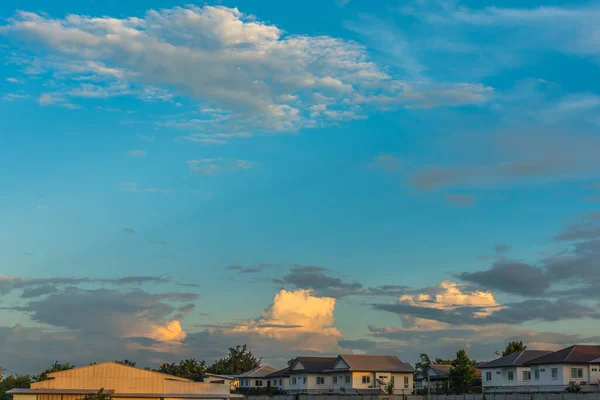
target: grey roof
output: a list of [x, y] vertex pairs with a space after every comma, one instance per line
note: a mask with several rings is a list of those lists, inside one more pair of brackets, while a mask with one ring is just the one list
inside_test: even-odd
[[491, 361], [479, 366], [480, 369], [502, 367], [518, 366], [522, 366], [534, 359], [553, 353], [551, 351], [545, 350], [523, 350], [508, 355], [495, 360]]
[[237, 378], [263, 378], [277, 370], [271, 366], [265, 365], [243, 373], [239, 375], [237, 375]]
[[230, 396], [227, 394], [195, 394], [183, 393], [185, 394], [177, 393], [116, 393], [111, 395], [111, 398], [167, 398], [200, 399], [229, 399]]
[[[96, 389], [31, 389], [17, 388], [5, 392], [8, 394], [55, 394], [78, 395], [94, 395], [98, 393], [101, 389], [100, 388]], [[110, 390], [104, 389], [103, 392], [104, 393], [112, 395], [115, 391], [111, 389]]]
[[452, 367], [451, 365], [443, 364], [431, 364], [431, 368], [438, 376], [438, 378], [447, 378], [449, 375], [450, 371]]
[[269, 374], [269, 375], [266, 376], [266, 378], [270, 378], [287, 377], [290, 375], [290, 370], [289, 366], [285, 368], [284, 368]]
[[600, 345], [574, 345], [567, 348], [533, 359], [526, 364], [530, 365], [551, 364], [587, 363], [595, 362], [600, 357]]
[[[289, 373], [313, 373], [322, 372], [329, 369], [329, 368], [337, 358], [335, 357], [298, 357], [289, 369]], [[300, 369], [294, 369], [299, 362], [304, 368]]]
[[341, 355], [337, 357], [342, 360], [350, 367], [346, 369], [336, 369], [333, 371], [346, 370], [351, 371], [374, 372], [407, 372], [411, 373], [414, 372], [414, 368], [410, 364], [402, 362], [397, 356], [377, 355], [356, 355]]
[[205, 373], [204, 375], [207, 377], [213, 377], [232, 380], [235, 378], [233, 376], [223, 375], [216, 374], [210, 373]]

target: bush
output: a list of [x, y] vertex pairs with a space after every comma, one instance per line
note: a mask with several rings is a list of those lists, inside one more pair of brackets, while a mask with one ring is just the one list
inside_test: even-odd
[[279, 395], [284, 395], [287, 393], [279, 388], [273, 387], [251, 387], [249, 388], [237, 388], [237, 392], [244, 395], [265, 395], [271, 397]]
[[581, 389], [580, 385], [574, 382], [570, 382], [570, 384], [565, 390], [566, 392], [571, 393], [578, 393], [582, 390]]

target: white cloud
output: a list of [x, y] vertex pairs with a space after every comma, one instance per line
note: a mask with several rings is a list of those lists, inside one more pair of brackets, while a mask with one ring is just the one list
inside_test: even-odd
[[29, 95], [23, 94], [11, 93], [9, 93], [2, 96], [2, 98], [3, 100], [12, 102], [16, 100], [24, 99], [29, 97]]
[[151, 142], [155, 142], [153, 141], [157, 138], [154, 136], [144, 135], [138, 134], [137, 137], [140, 140]]
[[130, 150], [125, 153], [126, 157], [131, 158], [144, 158], [148, 155], [147, 151], [141, 150]]
[[231, 172], [250, 169], [256, 165], [254, 162], [243, 160], [235, 160], [216, 158], [207, 158], [205, 159], [192, 160], [188, 161], [189, 168], [195, 173], [201, 175], [213, 175], [224, 172]]
[[23, 80], [15, 78], [9, 77], [5, 79], [6, 81], [7, 82], [17, 84], [22, 84], [23, 82]]
[[172, 189], [160, 189], [151, 187], [147, 188], [142, 187], [136, 182], [121, 182], [121, 190], [125, 192], [140, 193], [152, 193], [167, 194], [171, 194], [175, 191]]
[[[99, 85], [86, 84], [64, 89], [64, 95], [100, 98], [117, 95], [135, 95], [145, 101], [159, 100], [170, 101], [174, 95], [172, 91], [202, 102], [204, 110], [222, 108], [232, 114], [223, 124], [231, 127], [250, 126], [267, 131], [294, 131], [299, 128], [364, 117], [367, 107], [421, 107], [456, 106], [485, 102], [492, 90], [482, 85], [450, 84], [416, 84], [396, 80], [368, 59], [365, 48], [354, 42], [325, 36], [287, 35], [278, 27], [264, 23], [233, 8], [218, 6], [190, 7], [159, 10], [150, 10], [141, 18], [95, 18], [72, 14], [63, 19], [55, 19], [29, 12], [18, 12], [2, 29], [4, 33], [18, 35], [28, 42], [45, 46], [51, 57], [37, 57], [30, 62], [39, 70], [59, 70], [63, 73], [91, 73], [102, 79]], [[326, 112], [315, 114], [309, 107], [321, 105], [313, 94], [328, 98]]]

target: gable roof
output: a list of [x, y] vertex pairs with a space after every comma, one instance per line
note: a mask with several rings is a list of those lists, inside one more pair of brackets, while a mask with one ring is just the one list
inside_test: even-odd
[[271, 378], [284, 377], [288, 377], [290, 374], [290, 368], [289, 366], [271, 373], [266, 376], [265, 378]]
[[526, 363], [529, 365], [552, 364], [567, 363], [586, 363], [595, 362], [596, 359], [600, 358], [600, 345], [575, 345], [568, 347], [537, 358]]
[[530, 361], [535, 359], [552, 353], [552, 351], [544, 350], [521, 350], [523, 351], [516, 352], [500, 358], [486, 363], [477, 367], [482, 369], [486, 368], [505, 367], [516, 366], [520, 366], [524, 365]]
[[[334, 357], [298, 357], [290, 367], [290, 373], [311, 373], [322, 372], [329, 369], [332, 364], [338, 358]], [[297, 370], [296, 367], [299, 363], [303, 368]]]
[[272, 373], [276, 371], [276, 369], [270, 366], [266, 365], [265, 365], [243, 373], [239, 375], [237, 375], [237, 378], [263, 378]]
[[450, 371], [452, 367], [451, 365], [443, 364], [431, 364], [430, 366], [432, 370], [436, 373], [438, 378], [447, 378], [449, 375]]
[[411, 373], [415, 371], [410, 364], [402, 362], [397, 356], [377, 355], [356, 355], [339, 355], [335, 362], [331, 365], [333, 366], [340, 359], [344, 361], [348, 366], [348, 368], [340, 369], [335, 369], [334, 371], [344, 370], [351, 371], [374, 372], [407, 372]]
[[150, 370], [143, 368], [135, 367], [128, 365], [116, 362], [100, 362], [102, 363], [93, 364], [85, 366], [80, 367], [76, 367], [71, 369], [49, 373], [46, 375], [50, 378], [55, 378], [60, 375], [69, 375], [76, 374], [80, 371], [86, 369], [90, 369], [97, 368], [103, 366], [109, 365], [128, 369], [134, 369], [140, 371], [144, 371], [145, 373], [152, 374], [160, 375], [167, 379], [187, 382], [191, 382], [192, 380], [185, 378], [179, 377], [172, 375]]

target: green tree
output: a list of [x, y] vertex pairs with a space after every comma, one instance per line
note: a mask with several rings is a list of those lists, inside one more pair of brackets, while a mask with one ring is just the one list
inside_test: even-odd
[[432, 364], [430, 359], [428, 355], [424, 353], [422, 353], [418, 356], [420, 357], [420, 361], [415, 364], [415, 369], [423, 371], [424, 369], [429, 367]]
[[39, 375], [35, 376], [32, 376], [32, 381], [36, 382], [43, 381], [49, 379], [47, 375], [54, 372], [58, 372], [72, 369], [75, 367], [74, 366], [67, 362], [62, 364], [57, 362], [55, 362], [52, 366], [44, 371]]
[[85, 400], [110, 400], [110, 395], [104, 392], [104, 390], [103, 388], [99, 390], [97, 394], [85, 396]]
[[451, 365], [452, 360], [448, 359], [446, 359], [436, 358], [434, 364], [443, 365]]
[[527, 346], [523, 344], [522, 340], [518, 342], [516, 341], [510, 341], [512, 342], [508, 343], [503, 353], [503, 357], [513, 353], [521, 351], [526, 350]]
[[179, 364], [171, 363], [172, 364], [165, 363], [161, 365], [157, 371], [163, 373], [180, 377], [188, 379], [199, 382], [203, 380], [206, 367], [205, 361], [198, 361], [195, 359], [187, 359], [185, 360], [181, 360]]
[[452, 361], [449, 375], [450, 387], [455, 394], [459, 394], [470, 393], [473, 381], [476, 376], [475, 370], [472, 366], [472, 363], [465, 350], [461, 349], [456, 354], [456, 358]]
[[117, 363], [128, 366], [135, 367], [136, 367], [136, 362], [126, 359], [119, 361], [114, 361]]
[[226, 375], [237, 375], [250, 370], [260, 367], [262, 359], [254, 356], [251, 351], [248, 350], [246, 345], [241, 346], [239, 345], [234, 348], [229, 348], [229, 355], [216, 361], [207, 369], [207, 372]]
[[6, 394], [6, 392], [13, 389], [22, 388], [29, 388], [32, 381], [29, 375], [11, 375], [4, 379], [0, 378], [0, 400], [9, 400], [10, 396]]

